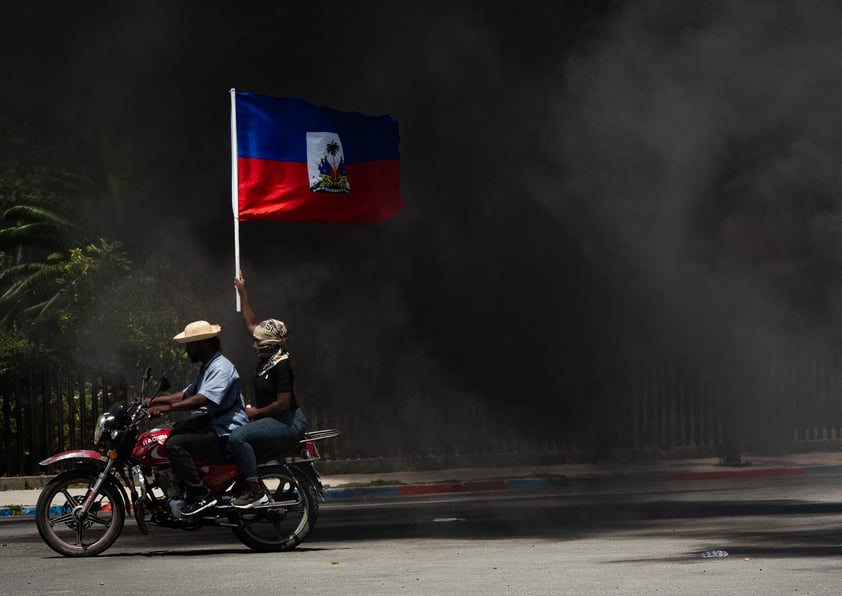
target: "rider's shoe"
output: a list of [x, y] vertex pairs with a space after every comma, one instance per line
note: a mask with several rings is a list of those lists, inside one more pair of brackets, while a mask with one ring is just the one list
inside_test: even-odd
[[208, 509], [216, 505], [217, 499], [207, 496], [198, 500], [190, 502], [181, 509], [181, 516], [192, 516]]
[[256, 492], [250, 488], [231, 502], [234, 507], [246, 509], [265, 504], [269, 502], [270, 500], [269, 496], [264, 492]]

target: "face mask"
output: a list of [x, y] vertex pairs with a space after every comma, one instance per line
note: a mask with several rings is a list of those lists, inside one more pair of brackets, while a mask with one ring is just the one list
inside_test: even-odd
[[256, 353], [260, 356], [268, 356], [274, 353], [281, 346], [277, 345], [260, 346], [256, 339], [253, 343], [253, 347]]

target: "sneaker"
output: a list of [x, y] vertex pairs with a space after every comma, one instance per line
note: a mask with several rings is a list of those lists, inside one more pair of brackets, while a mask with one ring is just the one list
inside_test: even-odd
[[265, 504], [270, 501], [269, 496], [264, 492], [256, 492], [251, 489], [248, 489], [238, 497], [231, 502], [234, 507], [246, 509]]
[[196, 501], [193, 501], [184, 506], [181, 511], [182, 516], [191, 516], [197, 514], [210, 508], [217, 504], [217, 499], [207, 496]]

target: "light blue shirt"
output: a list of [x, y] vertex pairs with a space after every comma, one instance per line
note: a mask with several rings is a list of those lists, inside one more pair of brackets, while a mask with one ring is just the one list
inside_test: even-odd
[[208, 412], [212, 413], [213, 419], [211, 426], [218, 436], [228, 436], [234, 428], [247, 424], [249, 421], [245, 411], [244, 399], [241, 393], [239, 375], [234, 364], [217, 351], [200, 370], [195, 381], [184, 390], [184, 398], [190, 397], [199, 393], [215, 404], [211, 406], [205, 405], [193, 410], [193, 414]]

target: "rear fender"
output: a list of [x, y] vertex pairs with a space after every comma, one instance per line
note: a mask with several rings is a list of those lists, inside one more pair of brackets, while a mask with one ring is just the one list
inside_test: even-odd
[[290, 465], [289, 467], [295, 469], [304, 475], [310, 483], [315, 495], [320, 501], [324, 502], [325, 498], [324, 491], [320, 476], [314, 465], [311, 463], [305, 464]]

